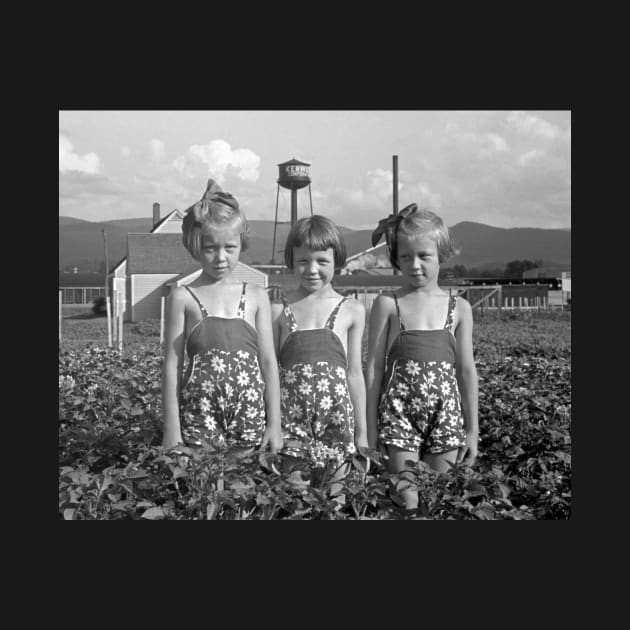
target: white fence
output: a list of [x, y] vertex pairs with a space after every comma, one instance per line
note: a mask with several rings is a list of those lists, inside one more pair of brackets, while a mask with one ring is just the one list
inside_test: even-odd
[[[561, 290], [553, 291], [549, 290], [547, 296], [534, 296], [530, 297], [516, 296], [503, 296], [501, 308], [509, 311], [516, 310], [552, 310], [559, 309], [563, 310], [568, 305], [567, 294]], [[363, 289], [355, 289], [345, 290], [344, 293], [351, 295], [361, 302], [369, 313], [374, 301], [383, 290], [369, 292], [367, 288]], [[486, 310], [494, 311], [498, 310], [498, 302], [497, 297], [490, 297], [477, 307]], [[455, 293], [460, 294], [465, 290], [460, 288], [449, 288], [449, 293]]]

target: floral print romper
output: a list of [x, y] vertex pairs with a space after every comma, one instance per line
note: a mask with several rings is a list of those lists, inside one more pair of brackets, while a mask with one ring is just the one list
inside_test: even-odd
[[285, 298], [283, 298], [284, 314], [291, 332], [280, 349], [279, 366], [281, 393], [281, 410], [284, 442], [283, 453], [295, 457], [304, 458], [317, 468], [335, 462], [339, 464], [355, 451], [354, 438], [354, 410], [350, 399], [346, 377], [347, 357], [340, 338], [333, 330], [336, 317], [340, 307], [347, 298], [341, 299], [329, 316], [323, 328], [299, 330], [294, 316]]
[[387, 367], [384, 380], [386, 384], [379, 405], [379, 438], [382, 444], [395, 446], [410, 452], [441, 453], [456, 449], [465, 444], [462, 410], [455, 369], [456, 345], [452, 331], [453, 315], [457, 297], [450, 296], [447, 318], [443, 329], [427, 330], [406, 330], [402, 322], [397, 297], [393, 295], [401, 329], [387, 354]]
[[214, 446], [244, 448], [254, 447], [261, 442], [266, 425], [266, 409], [264, 399], [264, 385], [258, 361], [257, 331], [245, 320], [245, 305], [246, 283], [244, 283], [239, 303], [237, 317], [229, 318], [210, 316], [192, 289], [186, 286], [200, 308], [203, 318], [192, 330], [186, 342], [186, 346], [189, 362], [183, 382], [180, 398], [182, 434], [186, 444], [200, 446], [206, 441]]

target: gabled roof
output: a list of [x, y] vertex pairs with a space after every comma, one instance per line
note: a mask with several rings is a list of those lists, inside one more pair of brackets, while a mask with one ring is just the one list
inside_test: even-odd
[[[177, 216], [182, 219], [185, 215], [185, 212], [175, 209], [163, 217], [158, 223], [154, 225], [149, 234], [159, 233], [165, 224], [169, 221], [174, 217]], [[126, 255], [117, 263], [112, 267], [110, 273], [115, 272], [127, 259]]]
[[128, 238], [128, 249], [127, 274], [167, 274], [182, 273], [191, 267], [196, 262], [183, 245], [181, 234], [164, 234], [154, 233], [150, 234], [136, 233], [129, 233]]
[[158, 233], [164, 225], [176, 215], [180, 218], [183, 219], [186, 213], [179, 210], [175, 209], [163, 217], [152, 229], [149, 233]]

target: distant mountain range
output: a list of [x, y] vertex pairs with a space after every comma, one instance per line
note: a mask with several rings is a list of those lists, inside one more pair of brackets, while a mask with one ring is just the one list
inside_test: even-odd
[[[481, 269], [503, 268], [507, 262], [518, 259], [541, 260], [548, 266], [555, 264], [571, 264], [571, 228], [555, 229], [531, 228], [498, 228], [475, 222], [465, 221], [450, 227], [451, 234], [462, 251], [443, 266], [448, 267], [458, 264]], [[61, 270], [77, 267], [79, 272], [100, 271], [104, 261], [104, 245], [101, 229], [106, 230], [110, 268], [126, 256], [128, 232], [150, 232], [152, 225], [152, 218], [127, 219], [99, 222], [92, 222], [63, 216], [59, 216], [59, 266]], [[250, 225], [250, 247], [242, 254], [241, 259], [244, 263], [267, 264], [271, 259], [274, 225], [273, 221], [261, 221], [251, 220]], [[371, 230], [354, 230], [342, 227], [349, 256], [371, 247]], [[280, 264], [282, 257], [281, 249], [289, 229], [289, 224], [278, 225], [276, 248], [276, 262]], [[384, 248], [375, 253], [385, 254]]]

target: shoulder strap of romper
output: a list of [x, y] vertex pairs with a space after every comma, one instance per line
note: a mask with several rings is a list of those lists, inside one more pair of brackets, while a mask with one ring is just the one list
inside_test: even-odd
[[283, 304], [283, 312], [288, 324], [290, 332], [293, 332], [297, 330], [297, 323], [290, 307], [286, 298], [286, 296], [284, 293], [280, 296]]
[[238, 317], [245, 318], [245, 297], [247, 282], [244, 282], [243, 285], [241, 296], [239, 302], [237, 314]]
[[392, 292], [392, 295], [394, 299], [396, 308], [397, 315], [399, 320], [399, 324], [400, 330], [405, 330], [405, 328], [401, 318], [398, 301], [398, 299], [395, 293], [396, 292]]
[[199, 299], [189, 286], [185, 285], [184, 284], [184, 288], [187, 289], [199, 306], [201, 311], [202, 315], [204, 318], [209, 317], [209, 315], [207, 311]]
[[444, 328], [450, 330], [452, 333], [453, 318], [455, 306], [456, 305], [457, 295], [451, 295], [449, 299], [449, 306], [446, 320]]
[[333, 330], [334, 326], [338, 312], [342, 304], [347, 300], [347, 296], [344, 296], [338, 303], [330, 314], [326, 322], [324, 327]]

